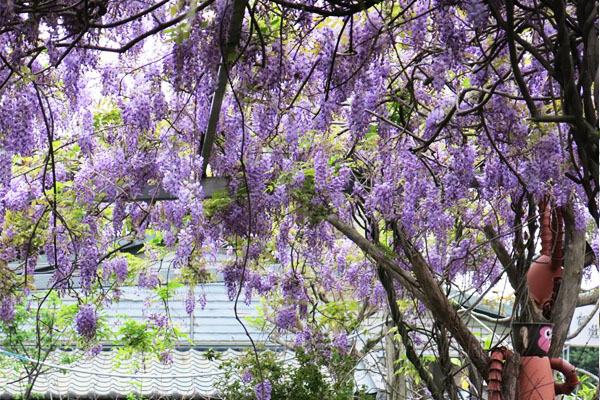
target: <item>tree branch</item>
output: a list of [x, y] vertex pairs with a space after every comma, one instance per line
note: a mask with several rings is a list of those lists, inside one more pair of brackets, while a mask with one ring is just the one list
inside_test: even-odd
[[396, 298], [396, 293], [393, 281], [386, 270], [382, 267], [378, 265], [378, 275], [381, 283], [386, 291], [390, 313], [401, 337], [406, 350], [407, 359], [411, 362], [416, 369], [421, 379], [423, 379], [433, 398], [437, 400], [443, 400], [443, 391], [439, 388], [430, 372], [424, 366], [415, 350], [406, 325], [404, 321], [404, 317], [398, 305]]
[[566, 340], [569, 340], [574, 338], [580, 334], [587, 325], [592, 319], [598, 310], [599, 308], [599, 304], [600, 303], [596, 302], [594, 309], [590, 312], [586, 318], [576, 330], [576, 331], [572, 333], [567, 336]]
[[[387, 271], [405, 288], [428, 307], [434, 318], [446, 327], [464, 350], [484, 379], [488, 378], [489, 359], [478, 340], [470, 331], [441, 289], [432, 274], [427, 263], [423, 257], [406, 238], [397, 223], [394, 230], [408, 259], [412, 265], [416, 278], [416, 282], [411, 274], [399, 267], [384, 251], [364, 237], [351, 226], [341, 221], [334, 215], [330, 214], [323, 218], [357, 245]], [[417, 290], [417, 283], [422, 288], [427, 290]]]
[[428, 288], [425, 292], [425, 304], [437, 321], [445, 326], [463, 349], [469, 357], [483, 378], [487, 380], [488, 376], [490, 359], [483, 349], [478, 339], [473, 335], [456, 310], [442, 291], [430, 270], [430, 268], [423, 256], [404, 235], [401, 227], [396, 222], [394, 230], [404, 251], [413, 268], [417, 281], [423, 288]]
[[597, 302], [599, 297], [599, 289], [597, 288], [592, 290], [579, 294], [577, 302], [577, 307], [585, 306], [587, 305], [591, 305]]
[[[190, 13], [196, 13], [202, 10], [214, 2], [214, 0], [206, 0], [206, 1], [193, 9], [186, 12], [173, 19], [158, 25], [152, 29], [138, 36], [119, 48], [91, 45], [86, 45], [76, 46], [79, 48], [83, 48], [93, 50], [97, 50], [117, 53], [121, 54], [127, 51], [135, 45], [143, 40], [168, 28], [175, 25], [189, 17]], [[64, 44], [58, 44], [57, 47], [69, 47], [72, 43], [66, 43]]]
[[563, 214], [565, 226], [565, 238], [564, 242], [565, 250], [565, 256], [564, 263], [565, 267], [560, 287], [554, 307], [551, 320], [554, 324], [552, 343], [549, 353], [550, 357], [559, 357], [568, 334], [572, 317], [578, 301], [579, 289], [581, 285], [586, 246], [585, 237], [585, 232], [581, 232], [576, 229], [574, 213], [572, 205], [569, 204], [563, 207]]
[[379, 247], [367, 239], [363, 236], [351, 226], [342, 222], [337, 216], [329, 214], [323, 218], [353, 242], [370, 257], [385, 269], [406, 289], [419, 300], [424, 301], [425, 295], [418, 285], [413, 276], [408, 272], [401, 268]]
[[349, 5], [344, 9], [329, 10], [324, 8], [282, 0], [269, 0], [272, 2], [288, 8], [304, 11], [323, 16], [346, 16], [354, 14], [367, 9], [379, 3], [382, 0], [374, 0], [360, 1], [354, 5]]
[[509, 253], [506, 249], [504, 245], [500, 240], [500, 238], [491, 225], [486, 225], [484, 228], [484, 232], [491, 246], [507, 274], [511, 285], [516, 290], [520, 285], [521, 278], [519, 275], [517, 269], [513, 260]]

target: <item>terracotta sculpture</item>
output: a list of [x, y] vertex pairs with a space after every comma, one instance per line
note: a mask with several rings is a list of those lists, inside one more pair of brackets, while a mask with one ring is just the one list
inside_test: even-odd
[[[578, 377], [575, 372], [575, 367], [566, 361], [558, 358], [550, 358], [546, 356], [551, 344], [552, 330], [551, 324], [545, 323], [514, 323], [513, 328], [513, 344], [515, 348], [521, 355], [521, 359], [519, 379], [519, 400], [554, 400], [556, 394], [571, 394], [579, 383]], [[557, 370], [565, 376], [565, 383], [554, 382], [552, 370]]]
[[563, 271], [562, 265], [563, 259], [563, 243], [562, 215], [560, 209], [556, 209], [554, 228], [554, 236], [550, 226], [550, 222], [551, 214], [549, 202], [540, 206], [541, 222], [541, 237], [542, 245], [541, 254], [530, 266], [527, 276], [527, 281], [529, 289], [529, 294], [538, 308], [541, 314], [549, 319], [554, 301], [553, 293], [557, 292], [562, 279]]
[[[557, 394], [571, 394], [579, 383], [574, 366], [562, 359], [547, 357], [552, 337], [552, 323], [513, 323], [513, 347], [521, 356], [519, 379], [519, 400], [554, 400]], [[551, 225], [551, 210], [549, 201], [540, 204], [542, 249], [540, 257], [536, 258], [529, 268], [527, 279], [530, 297], [540, 315], [549, 320], [562, 279], [563, 271], [563, 224], [561, 211], [557, 208]], [[488, 386], [488, 400], [501, 400], [502, 373], [504, 359], [512, 354], [511, 350], [502, 347], [492, 350]], [[552, 370], [560, 371], [565, 377], [565, 383], [554, 382]]]
[[498, 347], [491, 351], [491, 361], [488, 382], [488, 400], [502, 400], [501, 390], [502, 392], [502, 376], [504, 367], [503, 364], [504, 360], [513, 353], [505, 347]]

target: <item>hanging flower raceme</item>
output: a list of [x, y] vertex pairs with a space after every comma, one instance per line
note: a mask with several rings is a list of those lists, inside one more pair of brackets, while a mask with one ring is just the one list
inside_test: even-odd
[[75, 315], [76, 328], [77, 332], [84, 337], [90, 339], [94, 338], [96, 334], [97, 322], [97, 318], [96, 313], [92, 305], [88, 305], [79, 306], [79, 312]]

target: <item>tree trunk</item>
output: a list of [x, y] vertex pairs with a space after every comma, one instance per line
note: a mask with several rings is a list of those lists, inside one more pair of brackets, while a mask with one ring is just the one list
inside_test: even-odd
[[[484, 379], [488, 378], [490, 360], [487, 354], [483, 349], [480, 342], [472, 333], [441, 289], [438, 283], [433, 276], [429, 266], [424, 258], [405, 237], [400, 226], [396, 224], [394, 228], [395, 238], [399, 240], [409, 261], [412, 265], [414, 276], [404, 269], [380, 247], [376, 240], [375, 244], [362, 235], [352, 226], [340, 220], [337, 216], [331, 214], [323, 217], [341, 233], [356, 244], [378, 264], [378, 271], [384, 271], [388, 274], [390, 279], [380, 279], [383, 285], [387, 281], [395, 280], [401, 285], [412, 295], [423, 302], [432, 314], [435, 320], [445, 326], [467, 355]], [[410, 347], [406, 343], [407, 357], [410, 352]], [[392, 291], [385, 289], [389, 296]]]
[[[395, 361], [399, 360], [402, 354], [402, 343], [393, 339], [393, 334], [388, 333], [385, 338], [385, 346], [387, 377], [387, 383], [389, 396], [388, 400], [406, 400], [406, 381], [405, 376], [398, 372], [400, 371], [401, 364]], [[388, 325], [388, 329], [397, 326], [392, 322]]]
[[506, 400], [517, 400], [519, 395], [518, 388], [518, 382], [520, 367], [520, 357], [518, 353], [514, 353], [506, 358], [502, 378], [502, 398]]
[[470, 394], [469, 399], [472, 400], [478, 400], [483, 398], [483, 393], [484, 389], [483, 380], [481, 376], [478, 372], [476, 368], [470, 362], [468, 359], [464, 361], [468, 363], [468, 371], [469, 379], [471, 386], [469, 390]]
[[565, 225], [565, 248], [564, 271], [562, 281], [553, 310], [551, 322], [554, 322], [552, 344], [549, 353], [549, 357], [560, 357], [564, 343], [567, 337], [572, 317], [578, 301], [586, 250], [585, 231], [577, 232], [575, 225], [574, 213], [571, 203], [563, 208], [563, 213]]

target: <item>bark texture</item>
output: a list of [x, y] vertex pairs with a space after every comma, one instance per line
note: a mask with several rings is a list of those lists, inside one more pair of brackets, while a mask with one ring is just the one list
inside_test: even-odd
[[563, 212], [565, 227], [565, 253], [563, 278], [554, 307], [551, 320], [554, 324], [552, 343], [549, 353], [549, 357], [560, 357], [564, 343], [566, 339], [570, 325], [571, 320], [578, 302], [586, 250], [585, 231], [577, 231], [575, 224], [573, 207], [569, 205], [564, 207]]

